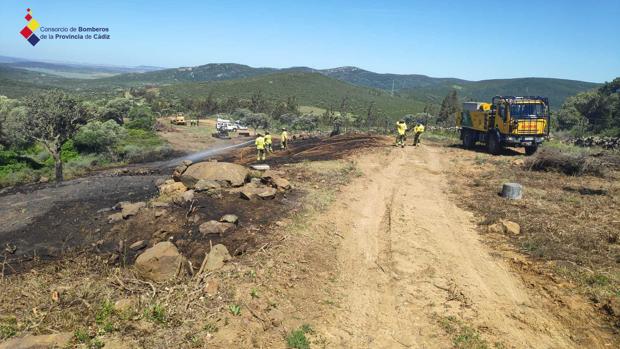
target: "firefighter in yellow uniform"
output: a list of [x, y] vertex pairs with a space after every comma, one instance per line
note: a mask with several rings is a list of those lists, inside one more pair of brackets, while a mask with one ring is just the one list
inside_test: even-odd
[[266, 131], [264, 138], [265, 142], [265, 152], [267, 153], [271, 153], [273, 152], [272, 145], [272, 137], [270, 134], [270, 132]]
[[396, 146], [401, 145], [399, 146], [404, 147], [405, 143], [405, 135], [407, 130], [407, 126], [404, 120], [399, 120], [396, 124], [397, 131]]
[[286, 150], [287, 148], [288, 138], [288, 134], [286, 128], [283, 128], [282, 131], [280, 138], [281, 138], [281, 146], [282, 150]]
[[264, 160], [265, 160], [265, 139], [261, 134], [257, 134], [257, 139], [256, 137], [255, 143], [257, 151], [257, 161]]
[[414, 127], [414, 137], [413, 146], [416, 146], [420, 144], [420, 138], [421, 134], [425, 131], [425, 128], [423, 124], [419, 123]]

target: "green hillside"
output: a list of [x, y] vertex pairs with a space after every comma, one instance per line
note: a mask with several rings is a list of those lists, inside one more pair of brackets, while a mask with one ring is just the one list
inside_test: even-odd
[[107, 84], [117, 86], [141, 85], [150, 84], [172, 84], [186, 82], [197, 82], [214, 81], [238, 79], [273, 73], [279, 70], [271, 68], [253, 68], [245, 65], [237, 64], [207, 64], [195, 67], [184, 67], [154, 71], [145, 73], [132, 73], [119, 75], [107, 78], [99, 79], [98, 83], [102, 86]]
[[343, 98], [347, 98], [353, 112], [357, 114], [364, 115], [372, 102], [374, 107], [382, 113], [391, 117], [401, 117], [406, 114], [420, 112], [424, 109], [424, 103], [408, 98], [392, 97], [385, 91], [356, 86], [333, 79], [317, 73], [286, 72], [235, 80], [201, 83], [185, 83], [162, 87], [162, 95], [173, 97], [205, 97], [211, 93], [218, 98], [224, 98], [228, 96], [236, 96], [242, 98], [249, 98], [259, 91], [265, 97], [276, 100], [283, 100], [290, 96], [295, 96], [299, 104], [319, 107], [324, 109], [331, 108], [338, 109]]
[[567, 97], [598, 87], [600, 84], [579, 81], [547, 78], [518, 78], [514, 79], [507, 79], [485, 80], [473, 82], [467, 81], [463, 81], [459, 83], [446, 83], [434, 86], [412, 89], [400, 92], [404, 96], [429, 102], [440, 103], [443, 98], [453, 89], [457, 90], [459, 97], [463, 100], [486, 101], [490, 101], [493, 96], [498, 95], [513, 95], [518, 96], [533, 95], [537, 95], [549, 97], [552, 108], [556, 109], [560, 107]]
[[[253, 92], [263, 81], [263, 77], [279, 73], [292, 76], [305, 76], [311, 73], [318, 81], [317, 74], [325, 77], [322, 88], [297, 88], [296, 93], [307, 95], [308, 99], [320, 101], [325, 96], [319, 95], [309, 98], [313, 92], [332, 91], [342, 88], [350, 89], [354, 85], [361, 89], [352, 95], [365, 95], [361, 92], [371, 89], [380, 96], [387, 97], [393, 86], [396, 94], [417, 101], [408, 103], [420, 104], [419, 102], [438, 104], [453, 89], [457, 90], [461, 99], [487, 101], [495, 95], [540, 95], [549, 97], [553, 108], [558, 109], [566, 98], [581, 92], [596, 88], [599, 84], [571, 80], [544, 78], [524, 78], [472, 81], [450, 78], [435, 78], [421, 75], [380, 74], [353, 67], [348, 67], [320, 70], [304, 67], [294, 67], [285, 69], [265, 68], [254, 68], [246, 65], [234, 64], [208, 64], [195, 67], [186, 67], [137, 73], [127, 73], [103, 78], [89, 79], [67, 78], [46, 72], [51, 65], [46, 63], [21, 63], [29, 68], [41, 70], [37, 72], [30, 70], [16, 68], [9, 63], [0, 65], [0, 88], [13, 97], [19, 97], [27, 93], [27, 86], [34, 85], [39, 88], [58, 87], [78, 92], [93, 94], [108, 93], [114, 89], [148, 85], [157, 85], [161, 86], [196, 83], [232, 81], [235, 86], [239, 80], [252, 85], [248, 87]], [[279, 87], [269, 86], [261, 89], [280, 95]], [[189, 88], [185, 86], [178, 86], [179, 91], [184, 90], [191, 92], [205, 87]], [[10, 90], [10, 86], [21, 84], [16, 90]], [[76, 67], [72, 74], [83, 72]], [[370, 103], [367, 98], [357, 104]], [[385, 110], [399, 109], [390, 107]], [[280, 86], [287, 86], [282, 81]], [[332, 84], [331, 88], [323, 89]]]

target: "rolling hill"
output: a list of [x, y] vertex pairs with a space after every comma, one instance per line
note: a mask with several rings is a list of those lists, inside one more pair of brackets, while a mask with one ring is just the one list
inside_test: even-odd
[[[558, 108], [567, 97], [596, 87], [600, 84], [579, 81], [547, 78], [523, 78], [471, 81], [453, 78], [437, 78], [416, 74], [403, 75], [397, 74], [380, 74], [354, 67], [344, 67], [320, 70], [306, 67], [293, 67], [284, 69], [268, 68], [256, 68], [245, 65], [229, 63], [221, 64], [209, 64], [193, 67], [186, 67], [138, 72], [115, 73], [102, 66], [60, 66], [43, 62], [21, 62], [0, 63], [0, 78], [37, 85], [46, 88], [51, 86], [80, 91], [89, 90], [110, 90], [114, 88], [122, 88], [149, 85], [167, 86], [180, 84], [238, 80], [280, 73], [313, 73], [356, 86], [391, 92], [393, 88], [396, 95], [427, 103], [438, 104], [451, 89], [457, 89], [461, 100], [489, 100], [495, 95], [541, 95], [549, 97], [553, 108]], [[8, 92], [10, 96], [17, 97], [22, 88], [14, 92]], [[7, 91], [6, 87], [0, 86], [0, 90]], [[9, 57], [1, 57], [6, 61], [10, 61]], [[64, 73], [58, 73], [62, 68]]]
[[295, 96], [299, 104], [318, 107], [326, 109], [330, 107], [337, 109], [344, 97], [348, 98], [348, 102], [355, 114], [365, 114], [370, 104], [374, 103], [375, 108], [386, 115], [393, 117], [401, 117], [406, 114], [420, 112], [424, 109], [424, 104], [416, 100], [397, 96], [391, 97], [389, 93], [385, 91], [356, 86], [330, 78], [318, 73], [290, 71], [241, 79], [198, 83], [183, 83], [162, 87], [161, 94], [173, 97], [196, 96], [204, 97], [211, 93], [216, 97], [223, 98], [230, 96], [236, 96], [242, 98], [249, 98], [258, 91], [267, 98], [277, 100], [284, 100], [290, 96]]

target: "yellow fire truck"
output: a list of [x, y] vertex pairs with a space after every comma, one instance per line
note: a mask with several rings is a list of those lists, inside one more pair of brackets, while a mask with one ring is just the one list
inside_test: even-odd
[[549, 137], [549, 98], [536, 96], [519, 97], [509, 96], [494, 96], [491, 103], [477, 102], [463, 102], [463, 110], [456, 118], [456, 123], [460, 130], [460, 137], [465, 148], [473, 148], [477, 142], [485, 143], [489, 152], [493, 154], [499, 154], [504, 146], [519, 147], [524, 147], [527, 155], [535, 153], [539, 145]]

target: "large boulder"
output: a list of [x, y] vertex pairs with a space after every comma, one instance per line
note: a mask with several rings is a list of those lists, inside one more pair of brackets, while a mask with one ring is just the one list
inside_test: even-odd
[[213, 220], [200, 224], [199, 229], [200, 233], [204, 235], [218, 235], [222, 236], [231, 232], [235, 230], [236, 226], [234, 223], [224, 222], [220, 222]]
[[165, 242], [161, 242], [146, 250], [144, 253], [140, 254], [136, 260], [135, 265], [139, 275], [146, 279], [158, 282], [166, 281], [176, 277], [180, 270], [183, 270], [183, 263], [185, 263], [185, 258], [180, 254], [175, 245], [167, 241]]
[[73, 333], [68, 332], [54, 334], [33, 336], [29, 335], [18, 338], [14, 338], [0, 344], [0, 349], [36, 349], [59, 348], [63, 348], [68, 347], [73, 337]]
[[210, 180], [218, 182], [221, 186], [229, 186], [238, 187], [244, 185], [247, 176], [249, 172], [248, 169], [243, 166], [231, 163], [221, 162], [200, 162], [202, 163], [193, 164], [187, 168], [181, 177], [181, 181], [188, 187], [193, 188], [199, 180]]

